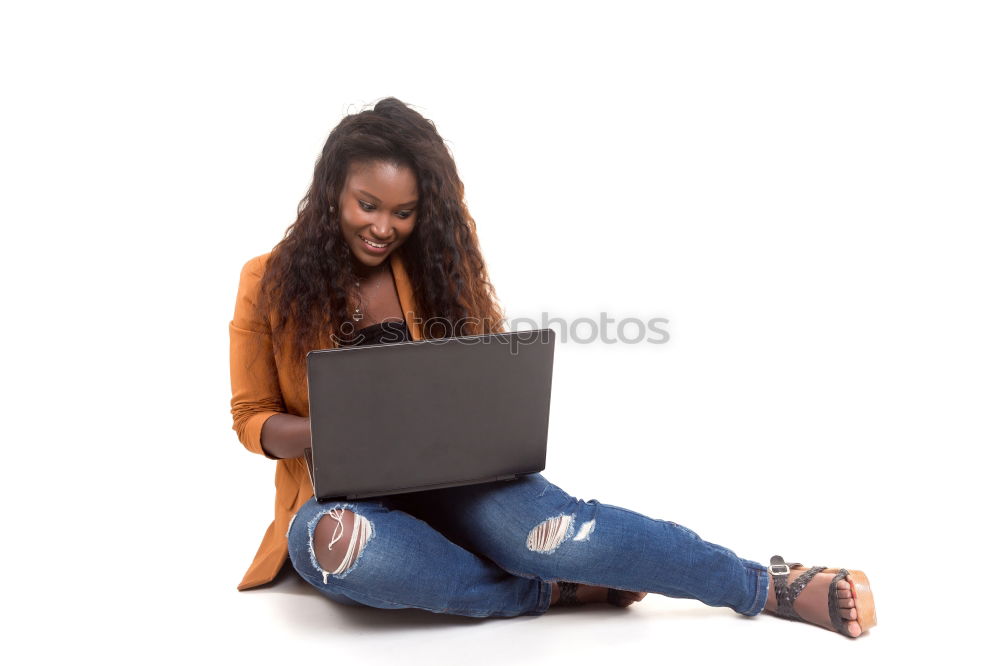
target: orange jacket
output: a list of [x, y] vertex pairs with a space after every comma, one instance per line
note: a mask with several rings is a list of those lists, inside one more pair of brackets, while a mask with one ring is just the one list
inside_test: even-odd
[[[303, 458], [274, 459], [264, 453], [261, 444], [261, 431], [264, 423], [270, 416], [282, 412], [300, 416], [309, 416], [308, 392], [305, 380], [293, 381], [290, 369], [281, 363], [282, 358], [289, 358], [289, 354], [275, 355], [271, 346], [270, 322], [262, 321], [255, 314], [254, 308], [259, 292], [259, 284], [270, 252], [250, 259], [242, 268], [234, 314], [229, 326], [233, 427], [240, 441], [249, 451], [276, 460], [274, 518], [265, 533], [255, 556], [237, 589], [245, 590], [273, 581], [287, 558], [287, 541], [285, 535], [290, 521], [296, 512], [314, 493]], [[389, 257], [393, 277], [406, 323], [414, 340], [422, 339], [416, 322], [413, 291], [402, 259], [397, 251]], [[318, 340], [313, 348], [329, 348], [332, 342], [325, 337]], [[254, 331], [266, 334], [257, 336]]]

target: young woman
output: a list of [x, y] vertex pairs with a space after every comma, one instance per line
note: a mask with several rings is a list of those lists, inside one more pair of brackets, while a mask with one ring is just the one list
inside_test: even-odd
[[[230, 325], [233, 426], [246, 449], [276, 460], [275, 518], [238, 590], [245, 590], [272, 581], [289, 556], [296, 572], [327, 597], [339, 603], [392, 609], [409, 608], [478, 617], [543, 614], [550, 606], [602, 602], [625, 607], [651, 592], [700, 601], [751, 616], [766, 611], [857, 637], [876, 623], [869, 583], [862, 572], [787, 564], [776, 555], [768, 567], [739, 557], [731, 550], [705, 541], [686, 527], [609, 504], [572, 497], [539, 474], [503, 481], [350, 501], [317, 502], [302, 455], [311, 446], [304, 355], [311, 349], [501, 331], [502, 319], [452, 157], [432, 123], [395, 98], [385, 98], [368, 110], [345, 117], [330, 135], [315, 166], [314, 179], [299, 207], [297, 218], [271, 252], [252, 259], [242, 268], [234, 317]], [[382, 399], [388, 419], [394, 409], [392, 387], [387, 386]]]

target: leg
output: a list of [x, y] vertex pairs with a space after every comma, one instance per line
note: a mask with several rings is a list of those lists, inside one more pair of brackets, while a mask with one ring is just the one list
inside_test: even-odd
[[370, 539], [372, 530], [370, 521], [362, 515], [356, 515], [346, 508], [340, 507], [329, 511], [320, 518], [314, 530], [313, 549], [317, 560], [326, 574], [340, 574], [353, 566], [361, 552]]
[[417, 493], [426, 511], [435, 513], [435, 527], [471, 550], [484, 554], [504, 569], [516, 575], [546, 581], [570, 581], [624, 590], [649, 591], [672, 597], [697, 599], [708, 605], [726, 607], [748, 616], [762, 612], [770, 583], [765, 566], [739, 557], [733, 551], [701, 539], [694, 531], [670, 521], [654, 519], [622, 507], [572, 497], [537, 473], [508, 482], [488, 483]]
[[308, 582], [334, 601], [389, 609], [418, 608], [434, 612], [476, 617], [538, 615], [544, 612], [551, 600], [551, 587], [546, 583], [511, 575], [488, 560], [451, 542], [426, 522], [394, 507], [388, 498], [321, 503], [312, 498], [299, 509], [288, 528], [289, 553], [295, 570]]

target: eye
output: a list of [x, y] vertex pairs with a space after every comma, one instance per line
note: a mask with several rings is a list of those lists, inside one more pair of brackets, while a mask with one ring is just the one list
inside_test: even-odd
[[[359, 205], [364, 211], [369, 212], [375, 210], [377, 206], [373, 204], [366, 202], [362, 200], [358, 200]], [[412, 215], [414, 210], [398, 211], [395, 215], [400, 219], [406, 219]]]

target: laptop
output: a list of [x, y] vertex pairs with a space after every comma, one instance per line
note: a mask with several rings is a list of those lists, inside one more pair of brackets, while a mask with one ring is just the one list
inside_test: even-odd
[[520, 475], [543, 471], [545, 465], [555, 332], [543, 329], [316, 350], [307, 353], [307, 374], [312, 444], [305, 454], [317, 500], [362, 498], [513, 479]]

